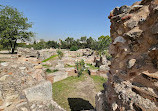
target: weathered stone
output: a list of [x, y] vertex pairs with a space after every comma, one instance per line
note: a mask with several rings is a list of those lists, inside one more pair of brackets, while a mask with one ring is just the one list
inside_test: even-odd
[[19, 69], [24, 70], [27, 68], [25, 67], [19, 67]]
[[43, 66], [40, 64], [34, 67], [36, 69], [42, 69]]
[[30, 101], [45, 101], [53, 99], [52, 98], [52, 86], [51, 82], [47, 81], [44, 81], [40, 83], [35, 86], [33, 86], [22, 91], [26, 92], [25, 93], [26, 97], [28, 100], [28, 101], [32, 102]]
[[8, 96], [4, 99], [11, 101], [13, 101], [18, 98], [19, 95], [17, 94], [12, 95]]
[[9, 76], [10, 75], [5, 75], [1, 77], [0, 76], [0, 81], [5, 81]]
[[119, 36], [117, 37], [116, 37], [113, 43], [113, 44], [120, 43], [125, 43], [126, 41], [123, 37]]
[[127, 25], [128, 28], [132, 29], [137, 26], [138, 22], [133, 20], [132, 20], [128, 22]]
[[[157, 73], [158, 75], [157, 67], [158, 69], [158, 51], [156, 46], [158, 42], [157, 37], [158, 32], [157, 30], [158, 24], [157, 26], [158, 21], [156, 12], [154, 8], [156, 8], [158, 4], [158, 0], [143, 0], [143, 1], [135, 4], [131, 6], [131, 11], [123, 16], [121, 17], [119, 13], [118, 8], [114, 9], [121, 18], [122, 22], [114, 21], [113, 18], [114, 16], [110, 18], [112, 27], [110, 32], [111, 32], [112, 41], [115, 41], [117, 37], [123, 35], [118, 32], [123, 23], [124, 28], [122, 32], [124, 33], [123, 36], [126, 40], [123, 44], [118, 43], [117, 45], [111, 44], [110, 49], [112, 56], [110, 70], [108, 76], [108, 80], [106, 89], [104, 90], [105, 94], [104, 99], [102, 96], [101, 100], [103, 99], [104, 103], [109, 106], [107, 111], [138, 111], [138, 110], [143, 111], [158, 111], [158, 105], [157, 107], [158, 101], [157, 102], [158, 95], [156, 90], [155, 90], [158, 86], [158, 81], [157, 83], [158, 78]], [[131, 15], [130, 19], [128, 18], [129, 14]]]
[[131, 39], [136, 39], [140, 37], [143, 31], [139, 29], [134, 29], [124, 34], [123, 36]]
[[1, 65], [4, 66], [8, 66], [9, 65], [8, 62], [2, 62]]
[[123, 13], [128, 13], [131, 9], [129, 6], [123, 5], [125, 6], [121, 6], [119, 10], [121, 15]]
[[135, 11], [143, 7], [143, 5], [136, 5], [132, 6], [132, 11]]
[[40, 55], [39, 52], [33, 49], [23, 48], [19, 48], [18, 47], [17, 52], [18, 57], [24, 57], [29, 58], [30, 57], [39, 58]]
[[136, 59], [130, 59], [128, 62], [128, 68], [132, 68], [135, 64], [136, 63]]
[[27, 111], [29, 110], [25, 107], [19, 108], [23, 111]]
[[112, 107], [113, 111], [115, 111], [117, 108], [118, 106], [115, 101], [112, 105]]
[[158, 23], [157, 22], [154, 26], [153, 25], [151, 30], [153, 35], [154, 34], [158, 34]]

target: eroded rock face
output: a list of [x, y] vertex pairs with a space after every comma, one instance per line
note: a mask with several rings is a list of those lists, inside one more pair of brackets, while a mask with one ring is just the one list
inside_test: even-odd
[[[108, 77], [107, 87], [105, 89], [104, 98], [105, 96], [104, 103], [106, 103], [101, 111], [128, 111], [126, 110], [135, 111], [158, 111], [158, 38], [157, 40], [158, 34], [158, 0], [144, 0], [136, 3], [128, 8], [128, 6], [118, 7], [111, 12], [109, 17], [111, 22], [111, 35], [113, 42], [110, 47], [110, 52], [112, 56], [111, 65]], [[96, 106], [101, 106], [100, 104]], [[96, 109], [99, 111], [101, 110]]]

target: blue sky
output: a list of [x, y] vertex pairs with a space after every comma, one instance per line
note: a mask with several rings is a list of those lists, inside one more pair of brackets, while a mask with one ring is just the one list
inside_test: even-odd
[[111, 10], [118, 6], [126, 5], [130, 5], [139, 0], [0, 0], [0, 4], [12, 6], [16, 8], [21, 12], [23, 12], [25, 17], [26, 16], [29, 20], [29, 21], [34, 23], [33, 28], [31, 28], [32, 31], [36, 33], [36, 39], [55, 40], [61, 39], [65, 39], [66, 37], [70, 37], [79, 38], [82, 36], [92, 37], [96, 39], [100, 36], [103, 35], [110, 35], [110, 21], [108, 18], [108, 16]]

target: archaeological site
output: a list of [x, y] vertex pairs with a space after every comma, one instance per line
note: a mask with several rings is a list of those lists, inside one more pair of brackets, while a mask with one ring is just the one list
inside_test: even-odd
[[[31, 24], [25, 24], [28, 18], [22, 18], [21, 13], [18, 13], [17, 9], [12, 9], [12, 7], [6, 6], [2, 6], [0, 10], [0, 111], [158, 111], [158, 0], [147, 0], [137, 1], [137, 2], [129, 4], [114, 8], [109, 14], [107, 18], [111, 21], [110, 30], [110, 36], [100, 36], [97, 41], [91, 37], [81, 37], [81, 39], [74, 39], [70, 37], [64, 40], [59, 39], [59, 41], [47, 41], [42, 40], [27, 43], [23, 42], [33, 35], [33, 33], [24, 31], [29, 29]], [[7, 14], [11, 14], [6, 19]]]

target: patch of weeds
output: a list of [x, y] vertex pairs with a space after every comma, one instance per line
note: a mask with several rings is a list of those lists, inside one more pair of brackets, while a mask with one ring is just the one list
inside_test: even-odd
[[46, 73], [52, 73], [53, 71], [49, 69], [46, 69]]
[[54, 111], [55, 107], [51, 104], [50, 103], [49, 108], [50, 110], [53, 111]]
[[48, 68], [47, 70], [46, 68], [46, 73], [53, 73], [58, 71], [60, 70], [56, 69], [52, 70]]
[[75, 67], [75, 65], [66, 64], [65, 67]]
[[88, 68], [95, 70], [100, 68], [94, 66], [91, 64], [87, 63], [86, 65], [90, 67]]
[[104, 78], [100, 76], [93, 75], [89, 76], [92, 78], [95, 84], [97, 91], [98, 92], [104, 89], [103, 86], [103, 82], [104, 84], [107, 80], [107, 78]]
[[69, 106], [68, 100], [67, 100], [69, 97], [76, 96], [76, 92], [75, 92], [77, 89], [74, 84], [77, 84], [75, 83], [85, 81], [86, 77], [85, 75], [81, 75], [80, 77], [74, 76], [69, 77], [63, 80], [56, 82], [52, 84], [53, 98], [53, 100], [57, 102], [62, 108], [66, 109], [66, 111], [71, 111], [70, 107]]
[[4, 62], [6, 61], [0, 61], [0, 63]]
[[44, 66], [46, 68], [51, 67], [48, 65], [41, 65]]
[[54, 73], [55, 72], [60, 71], [58, 69], [54, 69], [52, 72]]
[[59, 55], [54, 55], [50, 57], [42, 61], [42, 62], [46, 62], [53, 59]]

